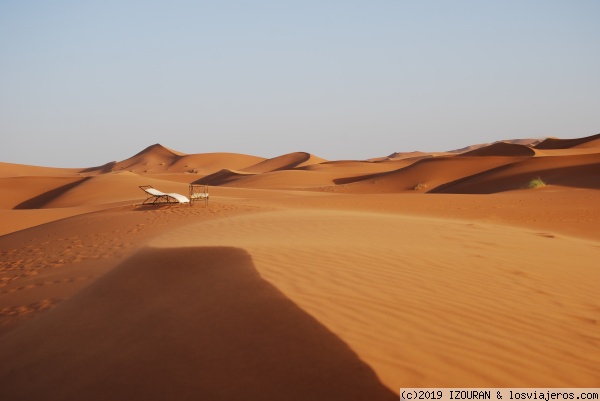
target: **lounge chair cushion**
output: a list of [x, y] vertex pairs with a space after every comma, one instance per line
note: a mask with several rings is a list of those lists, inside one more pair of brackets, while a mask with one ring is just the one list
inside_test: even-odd
[[[188, 198], [183, 195], [176, 193], [164, 193], [154, 188], [145, 186], [139, 188], [143, 189], [147, 193], [155, 197], [153, 203], [154, 205], [159, 198], [165, 199], [165, 197], [174, 199], [181, 204], [190, 202]], [[146, 203], [150, 198], [145, 201]]]
[[180, 203], [188, 203], [190, 202], [188, 198], [183, 195], [175, 193], [168, 193], [166, 195], [175, 199]]

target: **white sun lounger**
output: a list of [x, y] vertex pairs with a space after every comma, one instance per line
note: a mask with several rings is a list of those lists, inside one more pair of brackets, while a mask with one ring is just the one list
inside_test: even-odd
[[176, 193], [164, 193], [156, 189], [151, 186], [140, 186], [141, 189], [146, 193], [147, 197], [145, 201], [141, 204], [161, 204], [165, 203], [169, 204], [174, 203], [185, 204], [190, 202], [188, 198], [183, 195]]

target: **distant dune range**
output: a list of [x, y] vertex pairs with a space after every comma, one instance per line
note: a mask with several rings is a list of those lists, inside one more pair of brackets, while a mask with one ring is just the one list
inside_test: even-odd
[[[437, 153], [414, 152], [394, 153], [389, 156], [368, 161], [328, 161], [305, 152], [296, 152], [268, 159], [254, 156], [228, 153], [184, 154], [156, 144], [125, 160], [85, 169], [58, 169], [0, 163], [0, 187], [9, 194], [0, 200], [2, 208], [34, 209], [42, 207], [60, 207], [80, 205], [80, 195], [96, 193], [91, 188], [104, 185], [99, 178], [77, 181], [76, 177], [101, 177], [105, 182], [115, 180], [103, 196], [88, 195], [84, 203], [103, 203], [134, 200], [140, 196], [134, 184], [161, 184], [169, 190], [185, 192], [185, 186], [176, 183], [203, 183], [214, 186], [260, 189], [291, 189], [341, 191], [345, 193], [393, 193], [411, 191], [420, 183], [424, 192], [490, 193], [521, 189], [531, 178], [547, 176], [548, 184], [585, 188], [598, 188], [597, 171], [600, 160], [600, 134], [585, 138], [563, 140], [550, 138], [537, 143], [530, 139], [497, 142], [493, 144], [472, 146], [456, 151]], [[578, 169], [596, 174], [596, 178], [587, 179]], [[498, 182], [500, 171], [503, 179]]]
[[[0, 163], [0, 396], [12, 400], [246, 399], [275, 400], [397, 400], [399, 387], [600, 387], [600, 300], [597, 289], [600, 276], [600, 134], [578, 139], [515, 139], [438, 152], [395, 152], [365, 160], [327, 160], [302, 151], [269, 158], [226, 152], [187, 154], [155, 144], [125, 160], [81, 168], [56, 168]], [[209, 185], [210, 201], [205, 204], [144, 206], [141, 184], [188, 196], [189, 183]], [[528, 189], [531, 180], [540, 179], [546, 186]]]

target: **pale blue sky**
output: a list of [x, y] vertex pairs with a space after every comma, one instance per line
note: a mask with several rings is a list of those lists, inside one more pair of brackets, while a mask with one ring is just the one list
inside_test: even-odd
[[187, 153], [227, 151], [270, 157], [294, 151], [307, 151], [328, 159], [366, 159], [404, 150], [442, 151], [500, 139], [553, 136], [568, 138], [600, 133], [600, 1], [594, 0], [485, 0], [261, 1], [150, 1], [109, 0], [97, 1], [0, 1], [0, 161], [63, 167], [85, 167], [125, 158], [156, 142]]

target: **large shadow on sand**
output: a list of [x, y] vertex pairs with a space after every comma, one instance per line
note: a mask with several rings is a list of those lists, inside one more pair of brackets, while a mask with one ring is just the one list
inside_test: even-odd
[[0, 338], [0, 385], [3, 399], [10, 400], [282, 400], [362, 400], [396, 400], [398, 396], [382, 385], [372, 370], [347, 345], [258, 274], [248, 253], [241, 249], [222, 247], [215, 248], [144, 249], [70, 300]]

